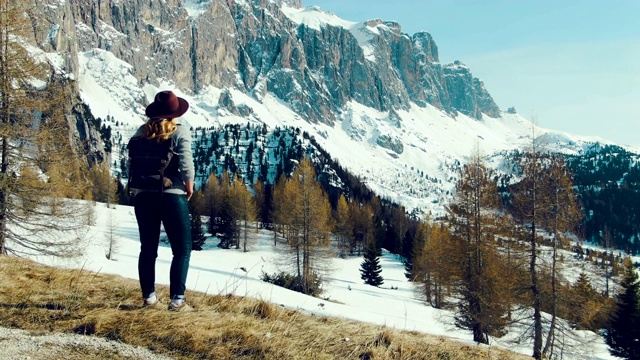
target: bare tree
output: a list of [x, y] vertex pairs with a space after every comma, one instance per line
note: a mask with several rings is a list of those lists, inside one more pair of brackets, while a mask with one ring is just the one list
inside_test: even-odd
[[107, 250], [105, 255], [108, 260], [115, 260], [115, 255], [117, 251], [118, 247], [117, 237], [116, 232], [117, 225], [114, 221], [113, 214], [110, 210], [109, 212], [107, 223], [107, 231], [105, 235], [106, 239]]
[[558, 281], [559, 271], [558, 248], [562, 247], [567, 248], [569, 242], [566, 238], [566, 233], [573, 232], [581, 220], [581, 211], [574, 193], [572, 180], [564, 161], [558, 156], [550, 156], [541, 182], [545, 191], [545, 195], [548, 199], [548, 207], [543, 209], [544, 226], [551, 235], [551, 245], [552, 249], [551, 262], [551, 321], [549, 325], [545, 344], [542, 353], [543, 357], [553, 357], [556, 334], [559, 286]]
[[[575, 226], [580, 220], [580, 209], [574, 194], [570, 175], [562, 160], [543, 149], [543, 143], [535, 137], [533, 130], [530, 146], [518, 159], [518, 164], [521, 170], [521, 181], [512, 188], [512, 213], [519, 224], [520, 236], [529, 246], [529, 289], [531, 304], [533, 311], [533, 358], [538, 359], [551, 356], [557, 336], [558, 282], [558, 248], [567, 242], [565, 234], [575, 230]], [[545, 264], [539, 254], [543, 249], [540, 244], [545, 234], [551, 236], [551, 250], [550, 265]], [[548, 305], [551, 318], [545, 340], [543, 332], [543, 305]], [[550, 288], [545, 288], [546, 284], [542, 276], [549, 279]], [[545, 297], [551, 298], [549, 302], [543, 303]]]

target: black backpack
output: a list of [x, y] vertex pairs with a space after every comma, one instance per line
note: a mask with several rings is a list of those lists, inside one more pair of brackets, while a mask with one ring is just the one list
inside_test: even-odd
[[165, 141], [159, 142], [155, 139], [150, 140], [143, 137], [134, 137], [129, 141], [128, 146], [130, 165], [129, 163], [128, 183], [130, 189], [138, 189], [163, 192], [164, 189], [171, 187], [178, 174], [178, 158], [175, 150], [175, 141], [172, 137]]

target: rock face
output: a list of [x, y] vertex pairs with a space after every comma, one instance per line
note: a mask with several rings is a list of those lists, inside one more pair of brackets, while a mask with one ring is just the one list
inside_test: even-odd
[[[374, 20], [348, 26], [324, 25], [317, 27], [297, 22], [287, 14], [303, 10], [300, 0], [66, 0], [29, 0], [35, 5], [33, 19], [47, 24], [29, 40], [44, 50], [63, 54], [65, 71], [78, 76], [78, 53], [98, 48], [109, 51], [132, 66], [134, 74], [141, 84], [170, 80], [184, 92], [196, 94], [209, 86], [220, 88], [234, 88], [250, 94], [259, 101], [269, 92], [286, 102], [308, 122], [334, 123], [343, 105], [352, 100], [382, 111], [408, 109], [413, 103], [421, 106], [432, 105], [454, 115], [457, 111], [480, 120], [482, 114], [498, 116], [500, 111], [480, 80], [473, 77], [470, 70], [460, 62], [443, 66], [439, 62], [438, 49], [430, 34], [422, 32], [410, 36], [402, 32], [399, 23]], [[312, 12], [320, 9], [303, 9]]]

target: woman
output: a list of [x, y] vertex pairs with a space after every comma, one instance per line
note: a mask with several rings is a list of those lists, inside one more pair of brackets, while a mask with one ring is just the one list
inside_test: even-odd
[[[138, 224], [141, 247], [138, 264], [138, 270], [144, 306], [159, 305], [155, 290], [155, 263], [157, 258], [161, 225], [163, 225], [169, 240], [173, 255], [170, 271], [170, 302], [168, 309], [174, 311], [182, 311], [190, 309], [185, 300], [185, 289], [192, 245], [189, 214], [187, 202], [193, 194], [195, 173], [192, 154], [190, 130], [180, 125], [177, 119], [189, 109], [188, 101], [178, 97], [172, 91], [162, 91], [155, 95], [154, 101], [146, 107], [147, 122], [140, 127], [129, 142], [129, 183], [134, 205], [136, 218]], [[140, 159], [140, 148], [155, 150], [168, 149], [167, 143], [173, 146], [173, 154], [164, 171], [164, 186], [148, 186], [143, 182], [134, 181], [135, 176], [151, 163], [148, 158]]]

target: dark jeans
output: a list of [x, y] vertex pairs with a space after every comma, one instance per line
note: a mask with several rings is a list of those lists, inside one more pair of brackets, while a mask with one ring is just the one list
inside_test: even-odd
[[163, 194], [152, 192], [144, 192], [136, 195], [134, 199], [135, 213], [139, 229], [141, 248], [138, 264], [139, 277], [142, 293], [145, 298], [155, 291], [155, 265], [158, 251], [161, 223], [163, 224], [171, 246], [173, 257], [170, 269], [170, 293], [171, 299], [184, 296], [192, 246], [189, 212], [185, 195], [169, 194]]

